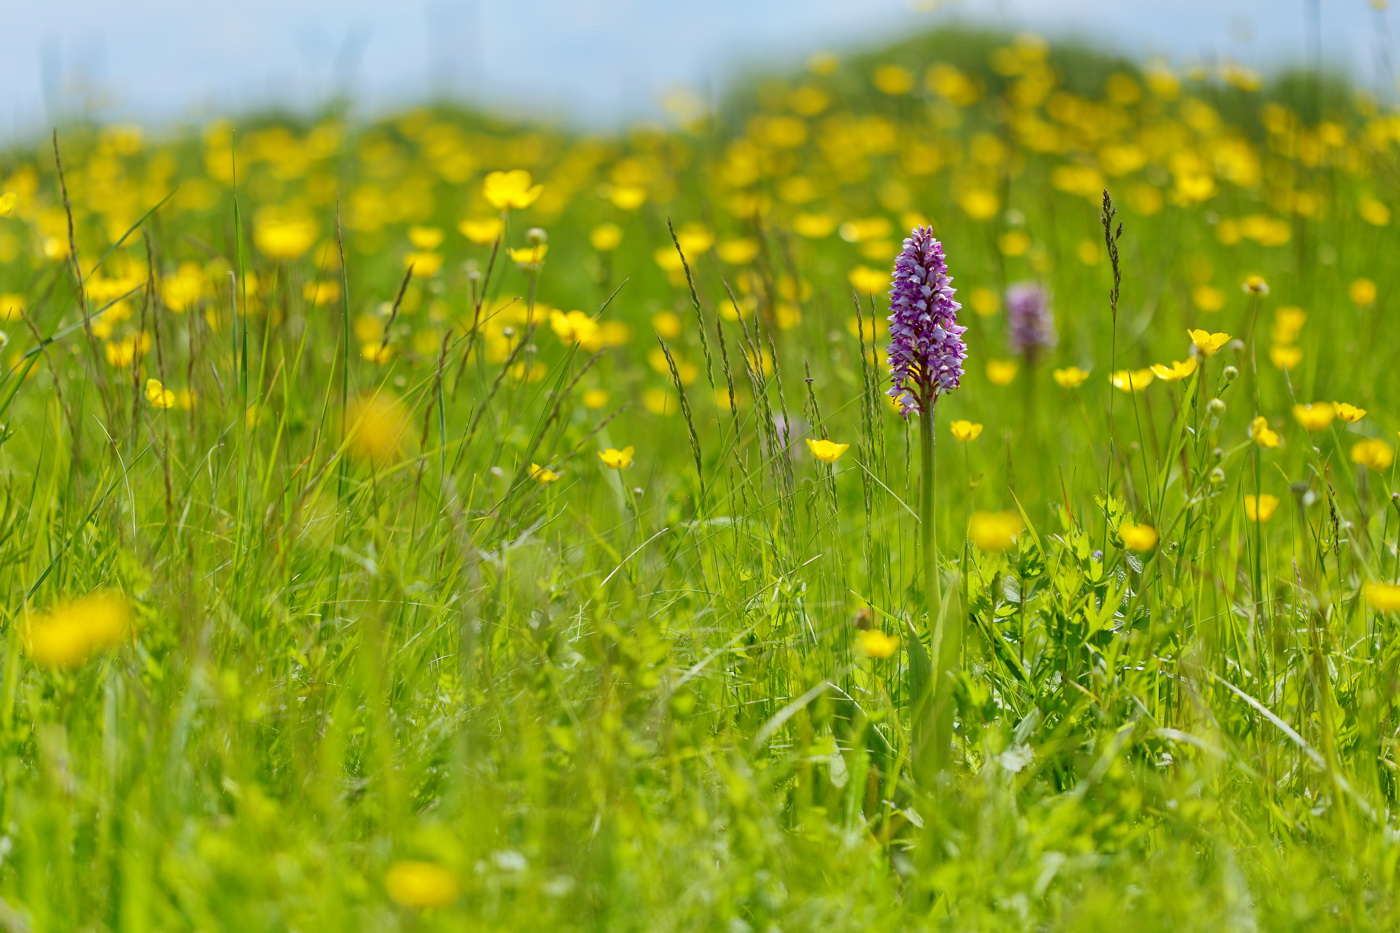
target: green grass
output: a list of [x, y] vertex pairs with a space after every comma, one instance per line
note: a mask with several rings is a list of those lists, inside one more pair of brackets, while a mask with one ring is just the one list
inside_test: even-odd
[[[1350, 461], [1361, 437], [1395, 439], [1394, 226], [1363, 221], [1361, 203], [1395, 191], [1397, 132], [1348, 92], [1313, 98], [1306, 78], [1255, 92], [1204, 80], [1170, 96], [1106, 102], [1103, 82], [1132, 66], [1082, 49], [1023, 54], [1019, 76], [991, 70], [1005, 37], [953, 33], [844, 63], [833, 75], [762, 79], [699, 124], [599, 138], [440, 109], [364, 125], [278, 119], [145, 138], [81, 125], [60, 131], [68, 211], [48, 144], [0, 152], [0, 190], [19, 194], [13, 216], [0, 219], [0, 293], [22, 295], [25, 313], [8, 321], [1, 463], [0, 930], [342, 930], [1391, 929], [1397, 921], [1396, 616], [1369, 607], [1362, 584], [1397, 579], [1395, 476]], [[886, 405], [882, 344], [860, 339], [848, 271], [891, 263], [910, 210], [934, 220], [961, 296], [1040, 278], [1053, 294], [1060, 344], [1004, 387], [987, 379], [986, 361], [1007, 358], [1004, 315], [964, 312], [971, 352], [963, 388], [938, 404], [935, 518], [945, 606], [962, 633], [951, 766], [931, 755], [919, 504], [918, 431]], [[123, 591], [136, 607], [134, 636], [76, 668], [47, 670], [21, 644], [24, 613], [102, 589]], [[1141, 145], [1145, 164], [1108, 180], [1123, 226], [1118, 310], [1097, 199], [1056, 182], [1055, 167], [1096, 164], [1113, 144]], [[462, 239], [457, 220], [491, 215], [478, 193], [486, 170], [525, 167], [546, 187], [538, 203], [510, 214], [500, 251]], [[391, 456], [357, 457], [345, 410], [364, 395], [403, 400], [409, 430]], [[1186, 380], [1118, 393], [1108, 371], [1188, 358], [1191, 326], [1240, 337]], [[442, 907], [395, 904], [384, 880], [405, 859], [445, 866], [459, 891]], [[318, 246], [283, 262], [255, 244], [269, 204], [312, 217]], [[786, 112], [798, 84], [831, 96], [798, 143], [775, 143], [758, 115]], [[627, 325], [597, 356], [553, 333], [545, 305]], [[872, 246], [793, 233], [798, 212], [888, 221]], [[1028, 527], [1009, 552], [981, 552], [963, 534], [974, 511], [1017, 511]], [[1289, 413], [1294, 402], [1336, 399], [1369, 409], [1365, 420], [1307, 434]], [[953, 60], [983, 91], [961, 108], [923, 89], [923, 66]], [[1179, 152], [1201, 152], [1218, 190], [1205, 202], [1172, 204]], [[446, 231], [436, 276], [404, 279], [410, 224]], [[1292, 371], [1269, 361], [1277, 308], [1306, 309]], [[914, 94], [889, 97], [870, 88], [870, 68], [890, 61], [919, 67]], [[1219, 232], [1251, 214], [1286, 223], [1288, 242], [1269, 246]], [[685, 238], [691, 223], [758, 249], [735, 264]], [[892, 659], [867, 658], [857, 646], [858, 617], [904, 640]], [[506, 257], [536, 224], [548, 230], [549, 253], [535, 272]], [[1160, 531], [1156, 549], [1126, 551], [1118, 529], [1128, 519]], [[1003, 209], [976, 220], [960, 206], [968, 189], [995, 191]], [[146, 379], [194, 394], [189, 407], [153, 408]], [[808, 435], [853, 445], [830, 467], [807, 454]], [[688, 251], [693, 284], [661, 267], [674, 251], [668, 218]], [[603, 185], [644, 187], [647, 202], [628, 211], [605, 199]], [[1249, 521], [1243, 498], [1260, 491], [1281, 500], [1269, 522]], [[1284, 444], [1265, 451], [1247, 433], [1255, 414], [1266, 415]], [[114, 366], [107, 346], [145, 332], [151, 346]], [[588, 236], [602, 222], [621, 226], [621, 246], [600, 253]], [[1050, 371], [1074, 363], [1093, 372], [1079, 389], [1057, 386]], [[595, 452], [630, 445], [635, 464], [608, 471]], [[1050, 146], [1020, 119], [1028, 113], [1061, 127]], [[313, 304], [305, 285], [341, 281], [337, 300]], [[952, 419], [985, 424], [977, 441], [954, 442]], [[1070, 97], [1034, 96], [1044, 70]], [[1373, 302], [1347, 296], [1361, 276], [1377, 283]], [[863, 320], [886, 315], [879, 296], [859, 298]], [[812, 181], [809, 199], [783, 194], [794, 175]], [[1255, 272], [1271, 285], [1260, 299], [1239, 288]], [[1201, 310], [1201, 285], [1223, 294], [1222, 309]], [[1144, 185], [1168, 196], [1161, 210], [1144, 209]], [[191, 262], [192, 300], [171, 285]], [[63, 260], [70, 209], [78, 259]], [[530, 477], [532, 462], [561, 474], [547, 485]]]

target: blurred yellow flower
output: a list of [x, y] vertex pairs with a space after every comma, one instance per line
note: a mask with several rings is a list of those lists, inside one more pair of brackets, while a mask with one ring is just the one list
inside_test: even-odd
[[1123, 391], [1132, 393], [1142, 391], [1154, 380], [1156, 374], [1150, 369], [1139, 369], [1137, 370], [1120, 370], [1111, 374], [1110, 381], [1113, 386]]
[[1155, 528], [1147, 524], [1139, 524], [1124, 520], [1120, 525], [1118, 530], [1125, 547], [1132, 551], [1143, 552], [1149, 551], [1156, 547], [1159, 541], [1159, 535]]
[[1010, 384], [1015, 379], [1018, 369], [1018, 364], [1013, 360], [990, 359], [986, 365], [987, 376], [992, 385], [1003, 386]]
[[1277, 497], [1269, 494], [1262, 494], [1257, 497], [1253, 495], [1246, 495], [1244, 499], [1245, 512], [1249, 520], [1257, 522], [1265, 522], [1269, 520], [1277, 507], [1279, 501]]
[[1278, 344], [1291, 344], [1295, 342], [1307, 318], [1306, 314], [1301, 308], [1294, 306], [1281, 307], [1276, 311], [1274, 323], [1271, 334], [1273, 341]]
[[1367, 222], [1377, 226], [1384, 226], [1389, 224], [1391, 219], [1391, 212], [1388, 206], [1382, 202], [1372, 197], [1363, 197], [1358, 204], [1358, 213]]
[[550, 328], [563, 343], [570, 344], [590, 344], [600, 329], [600, 324], [585, 312], [578, 310], [567, 311], [551, 310], [549, 318]]
[[0, 321], [11, 321], [20, 318], [26, 307], [23, 296], [13, 293], [2, 293], [0, 297]]
[[1270, 360], [1277, 368], [1284, 370], [1291, 370], [1301, 362], [1303, 354], [1301, 348], [1296, 346], [1280, 345], [1272, 345], [1269, 352]]
[[66, 669], [79, 666], [95, 654], [117, 646], [127, 637], [132, 625], [133, 613], [131, 605], [125, 597], [113, 591], [98, 591], [87, 596], [59, 603], [46, 612], [24, 615], [19, 626], [20, 642], [26, 652], [37, 665], [57, 669]]
[[174, 392], [164, 387], [159, 379], [149, 378], [145, 387], [145, 397], [152, 406], [159, 409], [168, 409], [174, 406], [176, 397]]
[[752, 238], [741, 238], [720, 242], [716, 247], [716, 253], [723, 262], [733, 265], [744, 265], [756, 258], [759, 252], [759, 242]]
[[1057, 384], [1064, 388], [1075, 388], [1082, 384], [1091, 373], [1076, 366], [1053, 369], [1052, 376]]
[[897, 65], [883, 65], [876, 68], [872, 75], [872, 82], [878, 90], [887, 95], [896, 96], [908, 94], [914, 86], [914, 76], [908, 69]]
[[609, 448], [598, 452], [598, 456], [605, 466], [611, 469], [618, 470], [625, 469], [632, 464], [634, 456], [634, 446], [628, 446], [620, 450]]
[[1226, 302], [1225, 294], [1221, 290], [1206, 284], [1195, 286], [1192, 292], [1193, 304], [1200, 310], [1204, 312], [1215, 312], [1220, 310], [1224, 307]]
[[386, 873], [384, 881], [385, 889], [390, 899], [400, 906], [415, 909], [425, 909], [445, 906], [455, 901], [459, 893], [459, 887], [455, 874], [449, 869], [437, 863], [411, 860], [400, 860], [393, 863]]
[[813, 456], [822, 461], [829, 463], [835, 463], [849, 448], [849, 444], [836, 443], [826, 439], [820, 439], [806, 438], [806, 443]]
[[437, 274], [443, 262], [443, 257], [441, 253], [417, 251], [412, 251], [404, 255], [404, 267], [412, 269], [413, 278], [430, 278]]
[[852, 269], [848, 275], [848, 280], [853, 288], [859, 293], [872, 295], [881, 294], [890, 287], [890, 272], [862, 265]]
[[482, 193], [487, 202], [499, 209], [525, 208], [531, 205], [543, 193], [543, 185], [533, 183], [531, 172], [521, 169], [507, 171], [493, 171], [486, 176], [483, 183]]
[[792, 223], [793, 230], [801, 236], [810, 239], [819, 239], [828, 236], [837, 229], [838, 219], [828, 214], [814, 213], [802, 213], [795, 216]]
[[957, 420], [950, 423], [950, 430], [954, 439], [960, 441], [969, 441], [974, 440], [982, 433], [983, 425], [966, 420]]
[[998, 248], [1005, 256], [1012, 257], [1024, 255], [1031, 245], [1031, 238], [1024, 230], [1011, 230], [1001, 235], [998, 239]]
[[1400, 611], [1400, 585], [1383, 582], [1369, 582], [1363, 585], [1363, 595], [1368, 605], [1373, 609], [1380, 612], [1389, 612]]
[[353, 458], [379, 466], [390, 463], [402, 450], [411, 428], [410, 414], [404, 403], [386, 389], [363, 395], [351, 401], [346, 410], [344, 426], [347, 450]]
[[336, 302], [341, 297], [341, 290], [340, 283], [334, 280], [318, 280], [306, 283], [303, 289], [303, 296], [305, 300], [316, 306], [323, 306]]
[[416, 250], [429, 251], [435, 250], [443, 243], [444, 234], [441, 228], [425, 226], [411, 226], [408, 231], [408, 238]]
[[368, 362], [378, 364], [387, 363], [393, 356], [393, 347], [381, 339], [363, 342], [361, 346], [361, 358]]
[[1394, 448], [1384, 441], [1377, 439], [1365, 439], [1356, 443], [1351, 450], [1351, 460], [1371, 470], [1378, 472], [1388, 469], [1394, 461]]
[[974, 312], [982, 316], [989, 316], [994, 314], [999, 310], [1000, 302], [998, 294], [991, 289], [979, 286], [972, 289], [970, 293], [970, 303]]
[[1268, 419], [1264, 415], [1259, 415], [1252, 420], [1249, 430], [1249, 437], [1259, 446], [1265, 448], [1277, 448], [1280, 443], [1278, 434], [1269, 427]]
[[861, 649], [867, 656], [877, 659], [888, 659], [896, 653], [900, 644], [899, 638], [874, 629], [866, 629], [857, 632], [857, 640]]
[[532, 462], [529, 467], [529, 475], [540, 483], [545, 484], [552, 483], [560, 479], [560, 474]]
[[647, 410], [656, 415], [663, 416], [676, 414], [679, 410], [678, 404], [674, 391], [664, 388], [653, 386], [643, 391], [643, 404]]
[[508, 252], [512, 261], [516, 262], [520, 267], [528, 269], [538, 268], [542, 263], [549, 248], [546, 242], [519, 248], [509, 248]]
[[493, 243], [500, 237], [504, 230], [504, 223], [500, 217], [489, 217], [478, 219], [463, 219], [458, 226], [459, 231], [470, 241], [479, 245], [489, 245]]
[[608, 252], [617, 248], [621, 243], [623, 236], [622, 228], [615, 223], [603, 223], [593, 228], [590, 234], [590, 243], [594, 249], [600, 252]]
[[974, 220], [988, 220], [995, 216], [1000, 208], [1000, 200], [994, 192], [983, 189], [967, 189], [962, 191], [958, 197], [958, 203], [968, 217]]
[[1014, 546], [1016, 539], [1024, 529], [1024, 524], [1019, 514], [1013, 511], [988, 512], [976, 511], [969, 518], [968, 535], [973, 544], [979, 549], [985, 551], [1004, 551]]
[[1348, 294], [1351, 300], [1357, 305], [1366, 306], [1374, 303], [1377, 296], [1377, 286], [1371, 279], [1362, 277], [1356, 279], [1350, 283]]
[[314, 221], [306, 217], [282, 215], [276, 212], [260, 211], [255, 218], [253, 239], [257, 248], [271, 259], [285, 261], [295, 260], [305, 254], [313, 245], [318, 234], [318, 228]]
[[618, 208], [624, 210], [634, 210], [640, 207], [647, 199], [647, 190], [641, 186], [623, 185], [617, 185], [610, 188], [608, 196], [610, 201]]
[[1324, 429], [1331, 424], [1336, 416], [1336, 410], [1334, 404], [1325, 402], [1315, 402], [1306, 404], [1295, 404], [1292, 409], [1295, 418], [1301, 426], [1310, 431], [1316, 431]]
[[1263, 296], [1269, 294], [1269, 286], [1262, 276], [1256, 275], [1249, 275], [1245, 279], [1242, 285], [1242, 290], [1248, 294]]
[[1187, 378], [1195, 372], [1198, 365], [1198, 357], [1192, 356], [1185, 361], [1175, 361], [1170, 364], [1152, 364], [1150, 368], [1156, 377], [1164, 381], [1177, 381]]

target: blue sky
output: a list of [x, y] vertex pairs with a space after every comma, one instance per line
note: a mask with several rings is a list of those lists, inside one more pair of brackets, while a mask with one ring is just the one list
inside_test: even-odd
[[1377, 15], [1368, 0], [758, 0], [398, 0], [121, 0], [11, 0], [0, 24], [0, 137], [41, 129], [58, 114], [95, 109], [106, 119], [158, 120], [232, 112], [278, 102], [310, 106], [347, 79], [359, 103], [371, 109], [424, 98], [437, 89], [507, 109], [525, 109], [599, 124], [654, 112], [657, 95], [676, 85], [714, 89], [739, 65], [797, 62], [813, 49], [858, 46], [956, 18], [1086, 37], [1126, 51], [1185, 63], [1225, 56], [1264, 68], [1304, 58], [1308, 4], [1317, 2], [1326, 54], [1374, 85], [1381, 53], [1394, 50], [1384, 29], [1394, 12]]

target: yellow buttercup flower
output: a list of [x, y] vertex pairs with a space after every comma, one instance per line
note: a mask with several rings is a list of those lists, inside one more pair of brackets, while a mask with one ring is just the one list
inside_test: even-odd
[[1149, 551], [1156, 547], [1159, 541], [1159, 535], [1155, 528], [1147, 524], [1137, 524], [1125, 520], [1119, 527], [1119, 533], [1125, 547], [1133, 551], [1142, 552]]
[[1244, 502], [1246, 515], [1251, 521], [1260, 522], [1268, 521], [1274, 512], [1279, 502], [1278, 497], [1268, 494], [1257, 495], [1245, 495]]
[[857, 638], [860, 648], [867, 656], [877, 659], [887, 659], [893, 656], [899, 648], [900, 642], [899, 638], [874, 629], [858, 631]]
[[1198, 358], [1193, 356], [1184, 361], [1175, 361], [1170, 364], [1152, 364], [1150, 368], [1155, 376], [1164, 381], [1177, 381], [1187, 378], [1196, 371], [1198, 364]]
[[1369, 582], [1363, 585], [1363, 595], [1368, 605], [1373, 609], [1380, 612], [1389, 612], [1400, 611], [1400, 585], [1383, 582]]
[[1348, 423], [1356, 423], [1363, 419], [1368, 411], [1347, 403], [1341, 402], [1334, 402], [1333, 404], [1337, 418]]
[[599, 323], [585, 312], [578, 310], [567, 311], [551, 310], [549, 320], [551, 330], [566, 344], [590, 344], [601, 329]]
[[977, 548], [984, 551], [1004, 551], [1014, 546], [1017, 538], [1024, 529], [1024, 524], [1019, 514], [1013, 511], [988, 512], [976, 511], [969, 517], [968, 536]]
[[1055, 382], [1063, 388], [1075, 388], [1082, 384], [1091, 373], [1076, 366], [1070, 366], [1053, 370], [1052, 375]]
[[1252, 420], [1248, 434], [1255, 443], [1264, 448], [1277, 448], [1280, 442], [1278, 434], [1270, 428], [1266, 417], [1261, 415]]
[[1138, 370], [1121, 370], [1111, 374], [1110, 379], [1111, 383], [1114, 387], [1126, 392], [1139, 392], [1146, 388], [1156, 377], [1152, 369], [1140, 369]]
[[482, 193], [487, 202], [499, 209], [524, 208], [530, 206], [543, 193], [543, 186], [539, 184], [532, 184], [533, 180], [530, 172], [522, 169], [507, 171], [494, 171], [488, 174], [483, 183]]
[[153, 407], [161, 409], [168, 409], [174, 406], [176, 398], [174, 391], [164, 388], [160, 380], [152, 378], [147, 380], [145, 391], [145, 397]]
[[849, 448], [849, 444], [836, 443], [826, 439], [819, 439], [807, 438], [806, 443], [813, 456], [822, 461], [829, 463], [835, 463]]
[[1187, 332], [1194, 345], [1202, 354], [1208, 357], [1214, 355], [1230, 341], [1230, 335], [1226, 333], [1213, 333], [1199, 329], [1192, 329]]
[[634, 446], [628, 446], [620, 450], [609, 448], [598, 452], [598, 456], [605, 466], [611, 469], [618, 470], [624, 469], [632, 465], [634, 454]]
[[535, 463], [531, 463], [529, 467], [529, 475], [540, 483], [545, 484], [552, 483], [560, 479], [560, 474], [539, 465]]
[[123, 595], [109, 591], [100, 591], [78, 599], [62, 602], [46, 612], [26, 615], [19, 626], [21, 645], [34, 662], [44, 667], [66, 669], [79, 666], [97, 653], [117, 646], [127, 637], [132, 625], [133, 613], [131, 605]]
[[975, 439], [982, 433], [983, 425], [965, 420], [957, 420], [950, 423], [950, 430], [954, 439], [960, 441], [970, 441]]
[[1336, 409], [1333, 403], [1319, 402], [1304, 404], [1295, 404], [1292, 409], [1295, 418], [1301, 426], [1310, 431], [1316, 431], [1324, 429], [1330, 425], [1336, 416]]
[[401, 860], [393, 863], [386, 873], [384, 881], [385, 889], [390, 899], [401, 906], [416, 909], [423, 909], [446, 906], [456, 900], [459, 893], [459, 885], [455, 875], [451, 870], [437, 863], [411, 860]]
[[1394, 449], [1387, 443], [1378, 439], [1365, 439], [1356, 443], [1351, 450], [1351, 460], [1372, 470], [1378, 472], [1388, 469], [1394, 461]]

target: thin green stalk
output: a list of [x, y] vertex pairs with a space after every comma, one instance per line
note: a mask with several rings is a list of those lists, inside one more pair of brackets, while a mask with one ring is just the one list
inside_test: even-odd
[[945, 771], [951, 763], [952, 722], [951, 679], [957, 668], [957, 647], [959, 642], [944, 611], [942, 586], [937, 559], [935, 497], [935, 408], [931, 402], [919, 422], [920, 434], [921, 482], [919, 511], [921, 540], [920, 545], [928, 626], [931, 638], [932, 682], [927, 688], [931, 727], [925, 739], [933, 744], [927, 751], [936, 773]]

